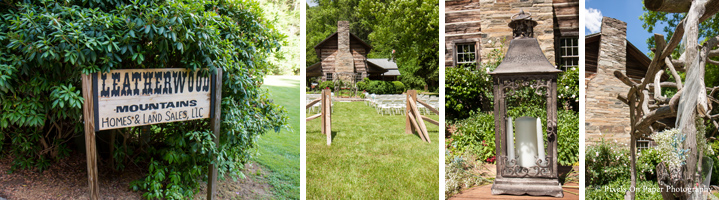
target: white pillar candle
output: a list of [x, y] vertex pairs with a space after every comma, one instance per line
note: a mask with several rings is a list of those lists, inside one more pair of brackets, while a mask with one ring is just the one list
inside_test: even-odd
[[545, 158], [544, 138], [544, 135], [542, 129], [542, 124], [541, 119], [537, 118], [536, 119], [536, 131], [538, 154], [538, 158], [543, 162]]
[[518, 162], [520, 166], [525, 167], [529, 167], [536, 166], [537, 148], [537, 140], [536, 119], [532, 117], [521, 117], [516, 120], [516, 127], [517, 131], [516, 144], [518, 147], [519, 160]]
[[508, 120], [506, 124], [508, 136], [507, 137], [507, 155], [511, 162], [511, 159], [515, 159], [514, 137], [512, 117], [508, 117]]

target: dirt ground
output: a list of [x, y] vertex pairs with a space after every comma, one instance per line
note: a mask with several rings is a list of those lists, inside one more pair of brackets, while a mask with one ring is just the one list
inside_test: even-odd
[[[42, 172], [38, 172], [30, 170], [19, 170], [9, 174], [13, 159], [7, 157], [0, 158], [0, 197], [10, 200], [17, 199], [88, 199], [87, 165], [84, 154], [69, 157], [54, 164], [48, 169]], [[247, 163], [244, 172], [247, 178], [234, 181], [229, 177], [219, 182], [217, 197], [221, 199], [272, 199], [272, 187], [265, 177], [270, 172], [258, 164], [254, 163]], [[98, 176], [101, 199], [142, 199], [143, 192], [135, 192], [130, 189], [129, 182], [142, 178], [146, 170], [135, 166], [129, 166], [123, 171], [117, 172], [99, 163]], [[193, 199], [206, 199], [206, 183], [203, 182], [199, 192]]]

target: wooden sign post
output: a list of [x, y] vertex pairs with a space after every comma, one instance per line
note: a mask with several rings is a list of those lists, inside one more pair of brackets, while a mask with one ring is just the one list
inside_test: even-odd
[[[112, 70], [108, 73], [96, 73], [88, 75], [82, 74], [82, 90], [85, 101], [83, 107], [90, 199], [99, 199], [99, 187], [97, 177], [97, 164], [95, 137], [96, 131], [164, 123], [210, 118], [215, 144], [219, 145], [220, 123], [220, 111], [222, 76], [222, 70], [218, 69], [216, 74], [211, 74], [205, 70], [192, 71], [184, 68], [159, 68], [157, 69], [128, 69]], [[208, 174], [208, 199], [213, 199], [216, 188], [217, 168], [211, 163]]]

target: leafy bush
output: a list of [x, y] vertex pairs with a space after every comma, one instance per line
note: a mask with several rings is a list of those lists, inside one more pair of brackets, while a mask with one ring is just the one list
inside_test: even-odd
[[579, 103], [578, 99], [579, 95], [579, 71], [577, 67], [573, 67], [563, 72], [559, 75], [557, 82], [558, 86], [557, 90], [558, 96], [558, 105], [561, 109], [562, 107], [566, 110], [573, 110], [578, 112], [579, 107]]
[[403, 83], [398, 81], [394, 81], [392, 82], [388, 81], [372, 80], [365, 78], [364, 80], [357, 83], [358, 90], [366, 91], [371, 94], [400, 94], [405, 91], [405, 87]]
[[359, 91], [363, 91], [367, 89], [366, 88], [367, 83], [364, 81], [360, 81], [356, 83], [356, 86]]
[[[495, 137], [494, 114], [483, 112], [471, 113], [469, 118], [461, 120], [450, 122], [457, 130], [448, 141], [451, 145], [452, 151], [462, 152], [471, 151], [482, 160], [486, 160], [495, 156]], [[558, 150], [558, 164], [566, 166], [572, 165], [578, 162], [578, 122], [578, 114], [571, 111], [560, 110], [558, 114], [558, 142], [557, 146]], [[538, 108], [524, 107], [515, 107], [508, 111], [509, 116], [513, 116], [513, 118], [524, 116], [539, 117], [542, 121], [543, 129], [546, 130], [546, 111]]]
[[319, 84], [317, 88], [319, 88], [319, 90], [322, 90], [328, 88], [332, 91], [333, 89], [334, 91], [334, 83], [331, 81], [324, 81]]
[[[198, 191], [200, 180], [205, 179], [209, 163], [216, 164], [220, 176], [239, 177], [244, 164], [252, 157], [249, 149], [254, 148], [256, 138], [268, 130], [278, 131], [287, 119], [282, 108], [274, 104], [260, 86], [270, 67], [266, 60], [271, 53], [279, 50], [281, 35], [264, 19], [262, 9], [253, 1], [147, 1], [143, 0], [125, 1], [48, 1], [12, 1], [0, 10], [0, 105], [4, 111], [0, 114], [0, 142], [3, 152], [13, 156], [13, 169], [45, 169], [55, 160], [69, 155], [71, 139], [83, 133], [81, 104], [84, 100], [80, 92], [80, 75], [123, 68], [178, 68], [223, 70], [222, 115], [220, 145], [214, 145], [208, 119], [120, 129], [115, 147], [114, 155], [107, 156], [115, 160], [118, 170], [129, 164], [148, 167], [148, 174], [142, 179], [131, 183], [133, 189], [147, 191], [143, 197], [150, 199], [175, 199], [191, 197]], [[212, 161], [209, 155], [217, 155], [217, 161]]]
[[599, 186], [608, 184], [613, 181], [630, 177], [630, 166], [629, 151], [627, 147], [621, 147], [614, 143], [606, 142], [602, 140], [598, 144], [586, 147], [585, 178], [586, 186]]
[[460, 119], [469, 117], [469, 111], [488, 111], [493, 108], [493, 94], [491, 78], [485, 71], [480, 71], [469, 68], [455, 67], [457, 68], [445, 68], [445, 95], [446, 99], [445, 108], [447, 119]]
[[393, 86], [394, 90], [394, 93], [398, 94], [402, 94], [405, 90], [405, 87], [403, 83], [399, 81], [392, 81]]

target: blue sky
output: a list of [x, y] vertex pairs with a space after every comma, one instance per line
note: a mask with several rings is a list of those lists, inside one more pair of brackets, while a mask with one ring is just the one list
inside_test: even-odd
[[312, 2], [312, 0], [306, 0], [306, 3], [311, 7], [317, 6], [317, 3]]
[[[643, 22], [638, 19], [644, 12], [642, 9], [643, 5], [642, 1], [638, 0], [585, 0], [585, 7], [581, 14], [585, 16], [585, 28], [586, 34], [590, 34], [598, 32], [601, 26], [601, 22], [602, 16], [618, 19], [627, 23], [627, 39], [640, 50], [646, 54], [651, 51], [647, 48], [646, 39], [653, 36], [653, 34], [646, 31], [642, 26]], [[662, 25], [654, 28], [654, 32], [656, 33], [665, 34], [661, 31], [664, 26]]]

